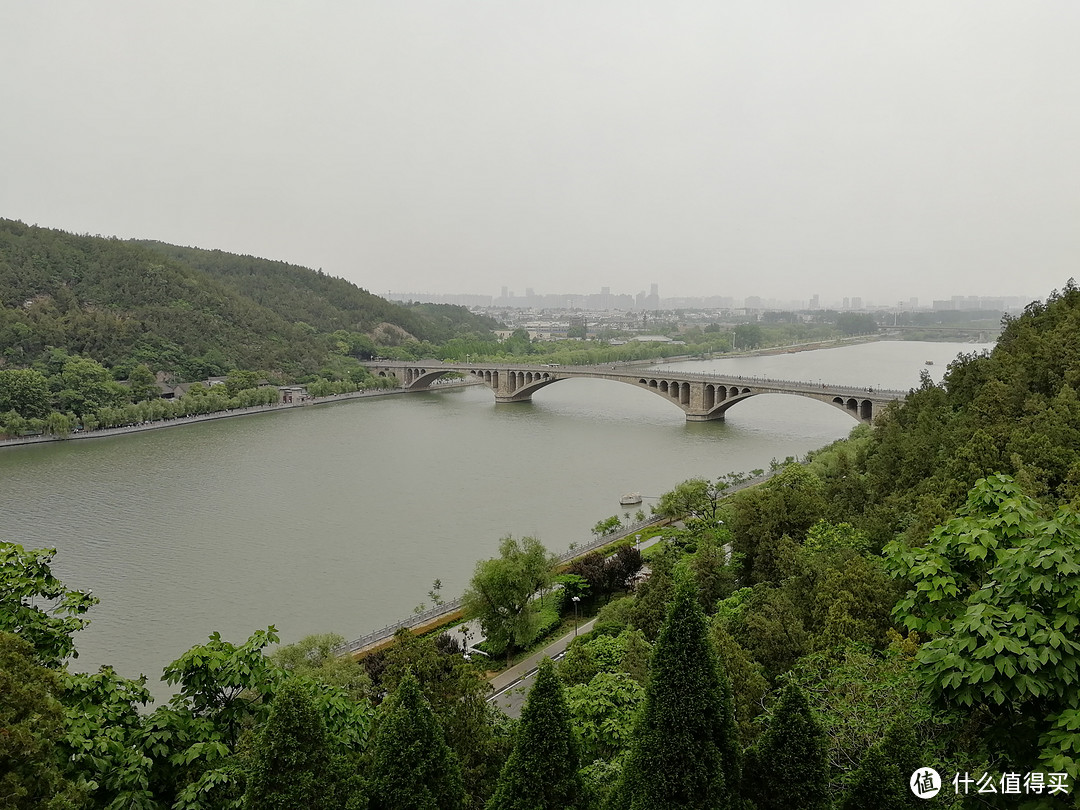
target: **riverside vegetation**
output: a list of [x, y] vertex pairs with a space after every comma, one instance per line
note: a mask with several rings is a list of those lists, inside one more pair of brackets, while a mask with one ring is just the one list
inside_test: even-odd
[[[448, 633], [423, 639], [403, 631], [390, 649], [357, 662], [332, 656], [335, 637], [316, 637], [267, 653], [278, 637], [271, 627], [238, 644], [213, 635], [164, 669], [176, 696], [150, 712], [145, 680], [126, 679], [107, 666], [95, 674], [74, 674], [65, 667], [96, 599], [66, 587], [51, 572], [52, 552], [0, 543], [0, 806], [18, 808], [489, 808], [893, 808], [922, 806], [906, 785], [916, 767], [982, 777], [999, 792], [955, 794], [950, 784], [929, 806], [977, 807], [1074, 806], [1080, 739], [1079, 643], [1080, 603], [1080, 291], [1071, 283], [1009, 322], [994, 352], [958, 357], [939, 387], [926, 378], [908, 399], [800, 465], [788, 465], [762, 485], [728, 496], [723, 480], [682, 482], [658, 506], [684, 524], [646, 554], [651, 576], [633, 586], [634, 555], [591, 556], [564, 574], [564, 587], [598, 615], [593, 632], [579, 636], [560, 665], [544, 664], [518, 723], [489, 706], [483, 673]], [[567, 609], [566, 597], [526, 598], [556, 577], [539, 543], [505, 540], [498, 558], [477, 565], [474, 608], [499, 653], [529, 644], [540, 631], [539, 611]], [[1032, 773], [1068, 783], [1071, 793], [1002, 793], [1009, 775]]]

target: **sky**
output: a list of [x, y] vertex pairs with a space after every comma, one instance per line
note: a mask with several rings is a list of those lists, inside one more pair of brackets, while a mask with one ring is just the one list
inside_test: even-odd
[[613, 1], [602, 0], [212, 0], [169, 3], [144, 0], [0, 0], [0, 216], [79, 233], [151, 239], [285, 260], [349, 279], [372, 292], [537, 293], [639, 292], [658, 282], [661, 296], [861, 297], [880, 303], [976, 294], [1042, 297], [1077, 273], [1080, 231], [1080, 5], [1076, 0], [801, 0]]

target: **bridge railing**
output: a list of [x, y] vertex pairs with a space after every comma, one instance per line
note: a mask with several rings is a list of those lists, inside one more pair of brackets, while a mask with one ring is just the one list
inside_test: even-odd
[[612, 369], [610, 365], [564, 366], [559, 367], [484, 363], [458, 363], [454, 364], [437, 361], [427, 363], [417, 362], [393, 361], [373, 364], [389, 367], [423, 367], [427, 369], [445, 367], [447, 371], [497, 370], [502, 371], [534, 371], [543, 370], [557, 375], [570, 376], [597, 375], [636, 378], [651, 377], [682, 381], [688, 378], [731, 385], [746, 384], [812, 393], [839, 393], [868, 394], [893, 399], [906, 397], [908, 390], [884, 388], [878, 385], [858, 386], [834, 384], [822, 381], [792, 380], [750, 375], [737, 375], [717, 373], [658, 369], [637, 367], [630, 371], [624, 367]]

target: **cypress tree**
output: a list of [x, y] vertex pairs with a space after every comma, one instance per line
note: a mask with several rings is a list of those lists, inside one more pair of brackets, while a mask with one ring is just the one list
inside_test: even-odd
[[614, 807], [628, 807], [634, 810], [722, 810], [737, 805], [740, 767], [737, 734], [732, 714], [731, 693], [708, 635], [705, 619], [691, 585], [681, 584], [653, 651], [644, 707], [636, 725], [618, 796], [610, 804]]
[[414, 676], [409, 672], [402, 680], [394, 695], [382, 705], [383, 713], [375, 734], [371, 785], [370, 810], [461, 810], [464, 804], [464, 789], [461, 769], [458, 760], [445, 741], [443, 733]]
[[750, 759], [753, 764], [748, 769], [748, 791], [757, 804], [758, 810], [788, 810], [793, 807], [802, 810], [824, 810], [830, 806], [828, 795], [829, 772], [823, 730], [813, 717], [804, 693], [794, 684], [789, 684], [784, 690], [767, 731], [762, 735]]
[[487, 810], [584, 810], [590, 806], [584, 782], [578, 772], [580, 765], [580, 745], [571, 725], [569, 712], [561, 684], [550, 659], [544, 659], [523, 710], [514, 748], [502, 771], [495, 791], [487, 806]]
[[920, 766], [918, 748], [913, 732], [909, 726], [898, 722], [892, 725], [881, 742], [870, 749], [855, 772], [842, 805], [842, 810], [904, 810], [919, 807], [923, 800], [917, 798], [911, 790], [909, 784], [912, 774]]
[[331, 810], [334, 806], [335, 786], [332, 749], [322, 717], [317, 712], [310, 694], [301, 684], [293, 680], [287, 680], [273, 699], [269, 717], [260, 734], [254, 750], [245, 796], [245, 807], [255, 810], [291, 810], [300, 806], [317, 810]]

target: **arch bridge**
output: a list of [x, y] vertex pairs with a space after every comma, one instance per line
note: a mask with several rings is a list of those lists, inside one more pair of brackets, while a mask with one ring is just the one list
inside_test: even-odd
[[571, 366], [475, 363], [448, 363], [432, 360], [415, 362], [379, 361], [366, 363], [371, 373], [384, 377], [394, 377], [405, 390], [427, 390], [437, 378], [455, 371], [483, 383], [494, 391], [496, 402], [505, 403], [529, 401], [537, 390], [562, 380], [579, 378], [611, 380], [644, 389], [663, 397], [683, 410], [687, 421], [724, 420], [725, 412], [736, 404], [760, 394], [786, 394], [806, 397], [827, 403], [844, 411], [862, 422], [871, 423], [876, 413], [891, 401], [903, 401], [907, 392], [894, 390], [699, 372], [667, 371], [662, 369], [622, 366]]

